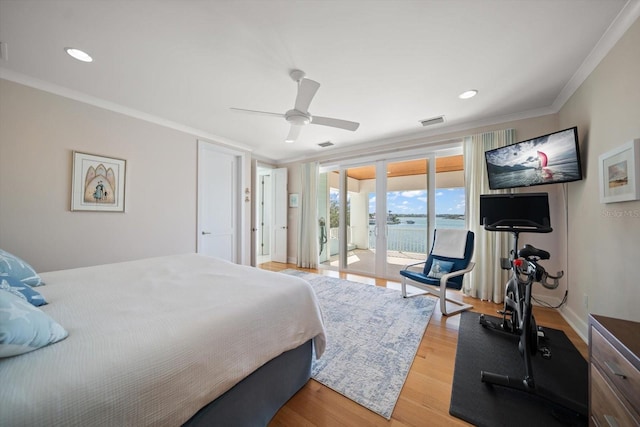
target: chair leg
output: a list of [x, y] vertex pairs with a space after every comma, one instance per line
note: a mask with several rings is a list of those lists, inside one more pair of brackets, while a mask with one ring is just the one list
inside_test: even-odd
[[[448, 316], [460, 313], [474, 307], [472, 305], [464, 303], [448, 298], [442, 298], [441, 296], [440, 301], [441, 311], [443, 315]], [[446, 306], [447, 300], [448, 301], [458, 306], [448, 310]]]
[[[473, 307], [472, 305], [468, 304], [448, 298], [446, 293], [447, 289], [445, 280], [441, 280], [439, 296], [440, 298], [440, 303], [441, 313], [446, 316], [457, 314], [461, 312], [469, 309]], [[451, 310], [447, 310], [446, 303], [448, 301], [458, 306]]]
[[402, 277], [401, 282], [401, 294], [403, 298], [407, 298], [412, 297], [429, 294], [434, 294], [434, 291], [420, 285], [413, 285], [415, 286], [424, 291], [412, 294], [408, 294], [407, 291], [407, 279], [404, 277]]
[[[420, 286], [420, 288], [424, 290], [424, 292], [410, 295], [415, 296], [429, 294], [436, 296], [440, 299], [440, 307], [441, 311], [444, 316], [450, 316], [469, 309], [473, 307], [472, 305], [468, 304], [446, 297], [446, 284], [443, 290], [442, 285], [439, 289], [436, 287], [426, 287]], [[401, 294], [404, 299], [408, 297], [406, 288], [407, 284], [405, 277], [402, 277], [401, 284]], [[448, 301], [458, 306], [452, 309], [447, 309], [446, 301]]]

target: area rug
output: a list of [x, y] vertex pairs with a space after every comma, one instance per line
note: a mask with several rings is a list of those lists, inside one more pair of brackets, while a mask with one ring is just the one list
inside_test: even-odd
[[[518, 378], [524, 378], [524, 362], [517, 348], [519, 339], [514, 336], [508, 336], [483, 328], [479, 323], [479, 314], [470, 312], [465, 312], [461, 314], [450, 408], [450, 414], [478, 426], [576, 426], [587, 425], [587, 417], [576, 416], [542, 399], [523, 392], [481, 382], [481, 370]], [[583, 405], [586, 412], [588, 396], [588, 376], [587, 363], [580, 353], [562, 331], [544, 327], [547, 339], [544, 345], [551, 350], [551, 359], [544, 359], [539, 354], [534, 357], [532, 366], [536, 387], [552, 390], [558, 395], [569, 398]], [[498, 321], [499, 319], [487, 316], [491, 320]]]
[[327, 337], [327, 345], [324, 355], [318, 360], [313, 360], [312, 377], [319, 382], [387, 419], [391, 416], [436, 303], [436, 299], [424, 296], [402, 298], [399, 291], [296, 270], [286, 270], [282, 272], [302, 278], [311, 284], [317, 296], [322, 311]]

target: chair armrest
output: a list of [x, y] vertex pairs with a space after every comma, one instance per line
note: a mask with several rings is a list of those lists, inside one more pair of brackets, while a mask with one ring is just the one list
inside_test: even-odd
[[469, 263], [465, 269], [459, 270], [453, 272], [447, 273], [441, 276], [440, 281], [441, 288], [444, 288], [450, 278], [460, 276], [469, 272], [474, 269], [475, 263], [473, 262], [469, 262]]
[[417, 263], [408, 264], [404, 266], [403, 270], [407, 270], [410, 267], [414, 267], [414, 266], [426, 264], [426, 259], [425, 261], [415, 262]]

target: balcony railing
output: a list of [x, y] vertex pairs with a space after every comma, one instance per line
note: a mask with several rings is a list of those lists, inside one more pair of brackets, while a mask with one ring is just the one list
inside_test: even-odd
[[[388, 229], [387, 244], [387, 250], [392, 251], [419, 253], [427, 253], [426, 249], [427, 245], [427, 229], [422, 230], [414, 228], [402, 228], [396, 226]], [[331, 251], [330, 255], [334, 255], [338, 253], [338, 228], [330, 228], [329, 233], [329, 237], [330, 243], [329, 247]], [[376, 249], [376, 239], [373, 227], [370, 225], [368, 233], [368, 248], [360, 248], [363, 249]], [[353, 233], [351, 227], [347, 227], [347, 248], [355, 248], [356, 246], [353, 242]]]
[[[416, 227], [404, 227], [399, 224], [386, 227], [387, 233], [387, 251], [407, 252], [427, 254], [429, 252], [427, 230], [426, 228]], [[368, 247], [362, 247], [365, 239], [354, 237], [358, 233], [367, 232], [360, 227], [359, 231], [351, 227], [347, 227], [347, 248], [350, 250], [355, 248], [375, 250], [376, 246], [376, 238], [373, 225], [369, 225], [368, 228]], [[444, 218], [436, 217], [436, 228], [464, 228], [464, 219], [458, 219], [453, 220]], [[338, 253], [338, 228], [330, 228], [329, 233], [330, 243], [329, 247], [331, 251], [330, 255], [334, 255]]]
[[[408, 227], [393, 226], [387, 228], [388, 232], [387, 237], [387, 250], [390, 251], [420, 253], [427, 253], [427, 230]], [[372, 227], [369, 231], [369, 249], [376, 249], [376, 237]]]

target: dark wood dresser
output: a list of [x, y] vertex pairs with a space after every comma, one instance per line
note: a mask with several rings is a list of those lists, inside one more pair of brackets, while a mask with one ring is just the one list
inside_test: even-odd
[[589, 378], [589, 400], [590, 426], [610, 427], [640, 426], [640, 323], [595, 315], [589, 315], [589, 353], [590, 357]]

